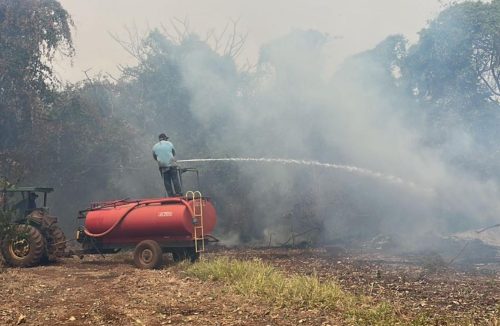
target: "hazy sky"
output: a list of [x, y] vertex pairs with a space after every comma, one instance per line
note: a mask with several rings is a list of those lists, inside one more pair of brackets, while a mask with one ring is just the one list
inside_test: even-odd
[[314, 29], [335, 36], [328, 48], [331, 53], [332, 62], [337, 63], [347, 55], [371, 48], [390, 34], [402, 33], [412, 40], [417, 39], [417, 32], [443, 8], [443, 1], [435, 0], [353, 0], [347, 1], [327, 0], [128, 0], [59, 0], [72, 16], [75, 23], [74, 39], [77, 53], [73, 60], [72, 66], [66, 61], [57, 62], [56, 68], [62, 78], [74, 81], [84, 78], [83, 70], [91, 69], [90, 75], [105, 71], [118, 76], [117, 65], [133, 63], [133, 59], [111, 38], [110, 33], [126, 39], [126, 26], [133, 27], [142, 32], [163, 24], [168, 26], [173, 18], [188, 19], [191, 29], [204, 35], [210, 29], [221, 31], [230, 20], [239, 19], [238, 27], [241, 32], [249, 34], [243, 51], [238, 60], [242, 63], [248, 60], [256, 62], [259, 46], [294, 29]]

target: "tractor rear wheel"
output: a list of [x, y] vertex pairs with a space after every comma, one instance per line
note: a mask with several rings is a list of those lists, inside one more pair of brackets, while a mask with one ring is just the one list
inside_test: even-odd
[[47, 262], [53, 262], [57, 260], [57, 258], [63, 257], [66, 249], [66, 239], [64, 234], [61, 228], [53, 223], [46, 232], [47, 251], [47, 255], [42, 259]]
[[152, 240], [144, 240], [137, 245], [134, 252], [134, 262], [137, 267], [143, 269], [153, 269], [158, 268], [162, 265], [163, 261], [163, 252], [160, 246], [156, 241]]
[[46, 253], [45, 246], [45, 240], [41, 232], [36, 228], [30, 225], [17, 225], [14, 229], [13, 234], [7, 236], [2, 242], [1, 251], [6, 263], [13, 267], [31, 267], [39, 264]]

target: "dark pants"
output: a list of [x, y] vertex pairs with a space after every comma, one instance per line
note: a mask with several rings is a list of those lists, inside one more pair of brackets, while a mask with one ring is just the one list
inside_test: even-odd
[[178, 167], [171, 167], [169, 168], [161, 168], [160, 171], [163, 177], [165, 189], [169, 197], [173, 197], [175, 195], [182, 195], [182, 193], [178, 175], [177, 168]]

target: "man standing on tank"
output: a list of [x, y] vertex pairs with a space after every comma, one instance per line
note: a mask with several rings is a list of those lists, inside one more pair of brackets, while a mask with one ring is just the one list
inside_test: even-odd
[[175, 149], [172, 143], [167, 139], [170, 138], [163, 133], [159, 135], [159, 142], [154, 145], [152, 150], [154, 159], [157, 161], [161, 175], [162, 175], [166, 191], [169, 197], [178, 196], [182, 196], [181, 189], [177, 169], [175, 157]]

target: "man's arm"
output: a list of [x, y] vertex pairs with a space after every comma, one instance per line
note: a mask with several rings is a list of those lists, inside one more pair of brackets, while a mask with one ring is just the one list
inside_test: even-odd
[[155, 160], [156, 162], [157, 160], [157, 156], [155, 152], [155, 148], [156, 146], [157, 145], [153, 146], [152, 153], [153, 157]]
[[172, 148], [172, 153], [175, 158], [176, 153], [175, 155], [175, 148]]

